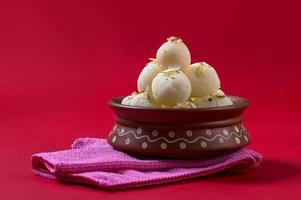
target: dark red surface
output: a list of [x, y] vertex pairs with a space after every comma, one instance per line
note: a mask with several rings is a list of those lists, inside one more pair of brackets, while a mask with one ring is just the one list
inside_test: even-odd
[[[1, 1], [0, 6], [0, 131], [1, 135], [0, 156], [0, 199], [125, 199], [235, 199], [301, 199], [300, 189], [301, 177], [300, 113], [301, 109], [300, 78], [301, 69], [300, 62], [301, 31], [300, 24], [300, 3], [291, 1], [180, 1], [164, 2], [158, 0], [154, 1], [33, 1], [18, 2], [12, 1]], [[107, 192], [77, 185], [64, 184], [34, 176], [31, 172], [29, 160], [32, 153], [44, 151], [51, 151], [68, 148], [74, 139], [80, 137], [106, 137], [114, 121], [113, 113], [107, 105], [107, 100], [112, 97], [128, 94], [135, 89], [137, 76], [149, 57], [155, 56], [156, 48], [170, 35], [180, 35], [190, 49], [194, 61], [205, 61], [214, 66], [220, 75], [225, 93], [247, 97], [250, 101], [250, 106], [245, 113], [245, 124], [252, 137], [251, 147], [264, 155], [264, 161], [260, 169], [239, 175], [219, 175], [168, 185], [117, 192]]]

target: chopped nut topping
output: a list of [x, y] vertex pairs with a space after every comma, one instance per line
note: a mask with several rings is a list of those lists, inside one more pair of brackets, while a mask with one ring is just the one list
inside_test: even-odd
[[178, 42], [178, 43], [182, 42], [182, 39], [178, 37], [172, 36], [168, 38], [167, 37], [167, 41], [174, 42]]

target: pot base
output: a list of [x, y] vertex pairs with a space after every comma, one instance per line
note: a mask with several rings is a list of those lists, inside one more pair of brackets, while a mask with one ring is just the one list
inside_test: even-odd
[[158, 129], [154, 129], [139, 127], [130, 127], [119, 124], [115, 125], [108, 138], [108, 143], [112, 145], [115, 148], [122, 151], [136, 155], [151, 157], [182, 159], [206, 158], [223, 154], [235, 151], [249, 144], [250, 143], [250, 139], [244, 127], [241, 123], [239, 123], [234, 125], [216, 128], [200, 129], [178, 129], [174, 130], [165, 128]]

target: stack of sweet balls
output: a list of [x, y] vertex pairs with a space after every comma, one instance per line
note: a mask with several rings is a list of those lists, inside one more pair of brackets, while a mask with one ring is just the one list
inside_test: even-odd
[[125, 97], [122, 101], [123, 105], [160, 108], [204, 108], [225, 106], [234, 104], [225, 94], [221, 89], [219, 77], [214, 68], [205, 62], [198, 62], [191, 65], [191, 56], [189, 50], [180, 38], [176, 37], [169, 37], [165, 43], [161, 45], [156, 54], [156, 59], [149, 59], [151, 60], [144, 68], [140, 74], [137, 82], [138, 92], [134, 92], [129, 96]]

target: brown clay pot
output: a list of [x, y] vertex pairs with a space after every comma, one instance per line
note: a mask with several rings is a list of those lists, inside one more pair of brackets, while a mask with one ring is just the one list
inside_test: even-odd
[[229, 96], [235, 105], [221, 107], [209, 108], [193, 108], [189, 109], [173, 108], [148, 108], [124, 105], [121, 105], [122, 97], [110, 99], [109, 104], [116, 115], [116, 124], [113, 128], [107, 140], [115, 148], [122, 151], [136, 155], [165, 158], [188, 159], [210, 157], [234, 151], [239, 149], [249, 144], [250, 139], [242, 123], [242, 114], [248, 105], [248, 101], [244, 98], [233, 96]]

